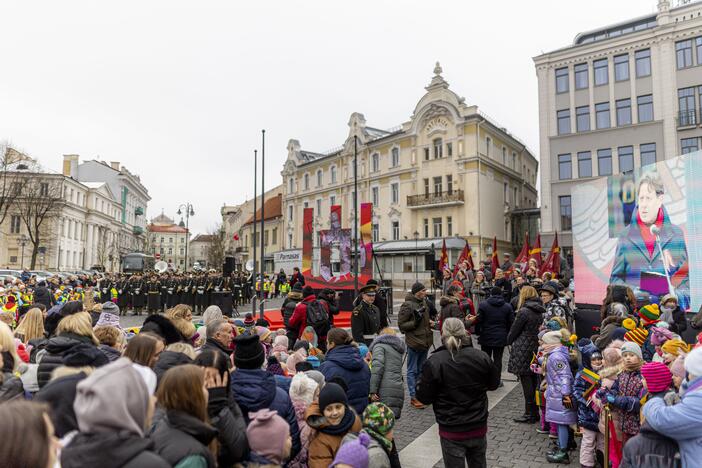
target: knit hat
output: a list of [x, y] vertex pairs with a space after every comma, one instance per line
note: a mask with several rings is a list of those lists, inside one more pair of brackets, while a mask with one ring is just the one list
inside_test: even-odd
[[696, 378], [702, 376], [702, 348], [695, 348], [685, 357], [685, 361], [684, 363], [685, 369], [691, 376]]
[[676, 295], [672, 294], [668, 294], [664, 296], [663, 297], [660, 301], [661, 306], [662, 305], [664, 305], [669, 301], [674, 301], [676, 305], [678, 304], [678, 300]]
[[617, 364], [621, 359], [621, 347], [623, 343], [621, 340], [615, 340], [603, 350], [603, 357], [605, 362], [605, 366], [613, 366]]
[[359, 353], [362, 359], [365, 358], [369, 351], [368, 346], [364, 343], [360, 343], [358, 346]]
[[280, 335], [276, 336], [273, 342], [273, 346], [274, 352], [278, 346], [284, 347], [284, 351], [288, 349], [289, 341], [288, 337], [285, 335]]
[[539, 331], [538, 335], [538, 339], [541, 340], [542, 340], [544, 335], [550, 331], [548, 329], [544, 329], [540, 331]]
[[290, 385], [289, 395], [292, 400], [296, 400], [303, 401], [307, 407], [313, 402], [315, 392], [318, 386], [317, 382], [304, 373], [297, 373], [293, 378]]
[[118, 316], [120, 315], [120, 310], [117, 304], [116, 304], [112, 302], [106, 302], [102, 304], [102, 312], [110, 313], [111, 314]]
[[282, 464], [284, 460], [284, 449], [287, 438], [290, 437], [290, 428], [286, 420], [279, 416], [276, 411], [268, 409], [262, 409], [258, 411], [249, 413], [250, 421], [246, 431], [249, 446], [252, 452], [267, 459], [274, 464]]
[[626, 353], [627, 352], [632, 353], [638, 356], [640, 358], [639, 359], [643, 360], [642, 351], [640, 346], [636, 343], [629, 341], [622, 345], [621, 350], [622, 354]]
[[307, 285], [303, 287], [302, 292], [303, 297], [307, 297], [314, 294], [314, 291], [312, 287], [308, 285]]
[[627, 331], [624, 336], [624, 340], [631, 342], [636, 343], [639, 347], [643, 345], [648, 335], [648, 330], [641, 328], [634, 328], [634, 329]]
[[78, 343], [65, 352], [62, 357], [62, 361], [65, 366], [72, 367], [99, 367], [110, 363], [105, 354], [96, 347], [87, 343]]
[[329, 382], [324, 386], [320, 392], [318, 401], [320, 410], [323, 412], [328, 405], [335, 403], [343, 403], [344, 405], [348, 405], [348, 401], [347, 396], [342, 387], [335, 383]]
[[490, 295], [493, 296], [502, 296], [503, 292], [502, 288], [498, 287], [493, 287], [490, 292]]
[[672, 380], [672, 376], [671, 372], [666, 365], [660, 362], [647, 362], [641, 368], [641, 373], [646, 382], [649, 393], [658, 393], [666, 390], [671, 386]]
[[360, 432], [357, 439], [348, 442], [342, 445], [337, 452], [332, 464], [328, 466], [332, 468], [341, 464], [350, 466], [354, 468], [369, 468], [369, 463], [368, 446], [370, 442], [370, 438], [365, 432]]
[[256, 333], [259, 337], [260, 341], [262, 342], [268, 338], [271, 334], [271, 332], [268, 328], [260, 326], [256, 326]]
[[315, 370], [310, 370], [312, 371], [306, 371], [305, 374], [306, 375], [316, 382], [321, 391], [321, 389], [325, 384], [325, 379], [324, 375], [320, 372]]
[[546, 328], [551, 331], [558, 331], [562, 328], [560, 323], [558, 321], [554, 320], [549, 320], [546, 324]]
[[292, 292], [301, 293], [302, 293], [303, 288], [301, 283], [300, 282], [296, 282], [292, 287]]
[[244, 326], [254, 326], [255, 322], [255, 321], [251, 313], [247, 313], [245, 316], [244, 322]]
[[272, 355], [268, 357], [266, 370], [274, 375], [280, 375], [284, 376], [286, 375], [283, 369], [281, 364], [275, 356]]
[[642, 306], [639, 310], [639, 317], [641, 318], [643, 326], [654, 324], [658, 322], [660, 317], [660, 312], [659, 308], [657, 304], [647, 304], [649, 305]]
[[416, 294], [421, 291], [425, 290], [426, 288], [421, 282], [418, 282], [414, 283], [411, 289], [411, 292], [413, 295]]
[[637, 327], [636, 321], [631, 318], [626, 318], [622, 323], [622, 327], [626, 329], [627, 330], [632, 330]]
[[670, 365], [670, 369], [673, 376], [683, 379], [685, 378], [685, 355], [679, 355]]
[[682, 353], [686, 354], [690, 352], [690, 346], [681, 339], [676, 338], [666, 341], [660, 348], [665, 352], [673, 355], [678, 356]]
[[319, 358], [316, 356], [308, 356], [305, 362], [309, 363], [312, 367], [312, 369], [316, 369], [319, 368], [320, 364], [321, 364]]
[[664, 328], [658, 327], [653, 327], [650, 329], [651, 335], [650, 341], [653, 346], [659, 346], [669, 340], [673, 339], [673, 333], [669, 330]]
[[616, 327], [612, 332], [611, 336], [612, 340], [624, 340], [626, 332], [628, 331], [624, 328], [622, 327]]
[[237, 368], [246, 369], [257, 369], [261, 368], [265, 361], [265, 356], [264, 349], [260, 342], [258, 335], [240, 335], [235, 338], [234, 364]]
[[558, 331], [549, 331], [551, 332], [547, 332], [543, 337], [542, 340], [544, 344], [560, 344], [562, 339], [562, 334]]
[[104, 326], [109, 326], [117, 328], [121, 330], [121, 328], [119, 316], [114, 314], [110, 312], [105, 311], [104, 306], [102, 312], [101, 312], [98, 320], [95, 327]]
[[364, 410], [362, 414], [362, 421], [363, 427], [384, 436], [390, 432], [395, 427], [395, 416], [392, 410], [386, 405], [380, 402], [375, 402], [368, 405]]
[[298, 339], [293, 346], [292, 351], [295, 352], [299, 350], [299, 349], [303, 349], [307, 352], [309, 351], [310, 345], [308, 341]]

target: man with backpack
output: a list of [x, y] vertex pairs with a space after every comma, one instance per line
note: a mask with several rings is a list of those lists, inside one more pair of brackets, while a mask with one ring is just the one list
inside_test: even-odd
[[381, 329], [380, 310], [374, 304], [378, 285], [368, 284], [360, 289], [361, 301], [353, 310], [351, 317], [351, 329], [353, 338], [356, 343], [365, 343], [367, 346], [371, 344]]
[[289, 321], [290, 327], [298, 330], [298, 334], [297, 339], [301, 336], [307, 326], [311, 326], [317, 335], [319, 346], [326, 342], [326, 338], [327, 334], [330, 329], [330, 316], [328, 307], [325, 302], [319, 300], [310, 286], [305, 286], [302, 291], [303, 300], [296, 305], [292, 316]]

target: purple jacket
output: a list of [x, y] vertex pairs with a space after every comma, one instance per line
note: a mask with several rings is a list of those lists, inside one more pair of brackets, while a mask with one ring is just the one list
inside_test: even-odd
[[563, 406], [562, 401], [563, 396], [572, 395], [573, 385], [574, 379], [570, 368], [568, 351], [566, 347], [562, 346], [548, 355], [546, 369], [547, 388], [545, 393], [546, 401], [546, 420], [551, 423], [562, 424], [575, 424], [577, 421], [577, 414], [575, 410], [568, 409]]

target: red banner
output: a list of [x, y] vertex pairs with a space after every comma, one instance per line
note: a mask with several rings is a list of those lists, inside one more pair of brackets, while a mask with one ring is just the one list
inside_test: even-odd
[[529, 249], [529, 256], [528, 260], [534, 259], [537, 263], [537, 267], [540, 268], [542, 264], [540, 234], [538, 234], [533, 248]]
[[497, 244], [496, 235], [493, 239], [493, 243], [491, 261], [491, 269], [493, 278], [496, 272], [496, 271], [499, 267], [499, 262], [497, 248]]
[[522, 248], [518, 255], [513, 262], [518, 263], [525, 263], [528, 261], [529, 253], [529, 235], [527, 231], [525, 234], [525, 240]]
[[362, 203], [360, 207], [360, 215], [359, 262], [359, 272], [361, 276], [373, 277], [372, 238], [372, 203]]
[[440, 260], [439, 263], [438, 268], [442, 273], [444, 269], [449, 268], [448, 262], [449, 264], [447, 250], [445, 240], [444, 238], [443, 241]]
[[560, 272], [560, 248], [558, 242], [557, 234], [556, 232], [554, 239], [551, 249], [548, 256], [546, 260], [542, 266], [539, 272], [540, 277], [545, 272], [550, 272], [557, 276]]
[[474, 265], [472, 259], [472, 252], [470, 246], [467, 241], [454, 267], [454, 271], [453, 273], [454, 277], [455, 277], [464, 261], [466, 264], [466, 268], [472, 270], [474, 269]]
[[312, 276], [313, 235], [314, 230], [313, 223], [313, 208], [305, 208], [303, 212], [303, 240], [302, 244], [303, 248], [302, 263], [302, 272], [303, 276]]

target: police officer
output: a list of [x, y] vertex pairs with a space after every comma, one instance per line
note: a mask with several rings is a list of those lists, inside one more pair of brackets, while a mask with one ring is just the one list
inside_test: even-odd
[[380, 330], [380, 310], [373, 304], [377, 291], [377, 285], [370, 284], [365, 286], [360, 289], [361, 301], [353, 310], [351, 318], [351, 327], [353, 339], [358, 343], [365, 343], [369, 346]]

